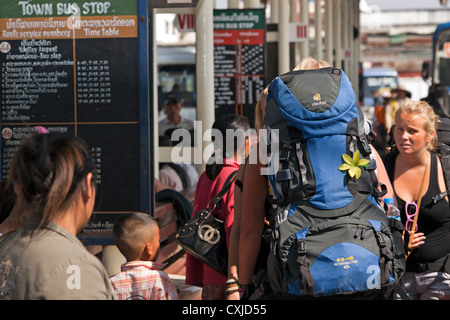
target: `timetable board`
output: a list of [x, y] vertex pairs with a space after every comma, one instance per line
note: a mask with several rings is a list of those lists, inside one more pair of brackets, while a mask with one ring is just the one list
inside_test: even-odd
[[0, 15], [0, 68], [1, 72], [0, 101], [1, 117], [0, 121], [1, 143], [1, 180], [7, 179], [12, 156], [22, 143], [23, 139], [37, 126], [41, 126], [52, 132], [69, 132], [77, 135], [86, 141], [92, 153], [97, 169], [97, 195], [93, 218], [86, 227], [87, 230], [109, 230], [112, 226], [112, 215], [137, 211], [148, 211], [150, 170], [148, 163], [148, 137], [143, 133], [148, 131], [148, 98], [144, 88], [148, 89], [147, 76], [140, 74], [144, 68], [139, 68], [142, 61], [148, 61], [148, 52], [142, 52], [147, 40], [140, 37], [141, 28], [147, 29], [147, 19], [138, 19], [139, 12], [147, 16], [146, 1], [117, 0], [97, 1], [74, 0], [69, 3], [55, 0], [36, 0], [32, 1], [2, 0]]
[[214, 10], [214, 73], [215, 95], [215, 111], [216, 117], [225, 114], [232, 113], [251, 117], [254, 113], [255, 105], [259, 94], [266, 86], [266, 55], [265, 22], [265, 12], [261, 9], [246, 9], [242, 10]]

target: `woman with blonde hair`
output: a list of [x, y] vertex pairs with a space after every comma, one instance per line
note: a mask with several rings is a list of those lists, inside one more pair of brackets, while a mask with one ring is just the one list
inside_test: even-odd
[[[450, 295], [450, 261], [449, 257], [450, 249], [450, 211], [443, 170], [442, 166], [436, 154], [432, 152], [436, 142], [438, 119], [431, 106], [422, 101], [407, 101], [400, 105], [395, 114], [395, 123], [393, 130], [395, 145], [392, 151], [386, 157], [386, 166], [395, 194], [402, 221], [406, 228], [405, 237], [405, 245], [411, 243], [411, 252], [407, 260], [406, 272], [403, 278], [405, 291], [411, 299], [437, 299], [442, 295]], [[418, 213], [417, 228], [413, 228], [413, 219]]]
[[331, 66], [327, 61], [323, 60], [318, 60], [312, 57], [309, 57], [302, 59], [298, 65], [293, 69], [293, 71], [304, 70], [311, 70], [329, 67], [331, 67]]

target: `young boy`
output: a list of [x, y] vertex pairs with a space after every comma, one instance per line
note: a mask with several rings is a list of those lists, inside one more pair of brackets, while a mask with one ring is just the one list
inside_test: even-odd
[[121, 272], [109, 279], [114, 293], [114, 298], [118, 300], [175, 300], [179, 299], [176, 288], [166, 273], [162, 269], [162, 265], [154, 262], [158, 257], [160, 248], [159, 239], [159, 229], [157, 223], [150, 215], [143, 213], [134, 213], [121, 216], [114, 225], [113, 230], [114, 243], [127, 260], [121, 267]]

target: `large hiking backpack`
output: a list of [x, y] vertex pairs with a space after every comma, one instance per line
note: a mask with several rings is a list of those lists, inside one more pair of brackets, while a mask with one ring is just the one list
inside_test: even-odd
[[[380, 192], [376, 176], [376, 162], [369, 145], [370, 127], [358, 105], [349, 79], [343, 71], [332, 67], [314, 70], [293, 71], [276, 78], [270, 83], [264, 122], [272, 155], [278, 151], [278, 171], [268, 175], [271, 196], [270, 200], [273, 206], [270, 237], [271, 245], [268, 261], [268, 273], [272, 289], [278, 298], [326, 297], [386, 297], [398, 283], [405, 270], [405, 262], [401, 236], [402, 225], [396, 220], [388, 218], [377, 200], [385, 191]], [[279, 149], [274, 151], [274, 135], [278, 135]], [[350, 163], [342, 167], [345, 163], [344, 158]], [[348, 171], [352, 171], [352, 178]]]

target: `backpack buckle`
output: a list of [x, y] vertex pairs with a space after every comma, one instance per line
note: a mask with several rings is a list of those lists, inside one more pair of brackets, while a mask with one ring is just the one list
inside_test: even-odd
[[288, 144], [283, 144], [283, 148], [282, 146], [281, 151], [279, 157], [280, 162], [285, 162], [287, 161], [290, 148], [290, 145]]
[[278, 182], [283, 181], [287, 181], [292, 180], [292, 174], [290, 169], [286, 169], [282, 170], [279, 170], [276, 174], [276, 179]]
[[372, 150], [367, 139], [360, 139], [361, 142], [364, 149], [365, 154], [371, 154], [372, 152]]
[[264, 232], [263, 237], [263, 239], [267, 242], [269, 242], [277, 240], [279, 237], [279, 230], [277, 229], [268, 229]]
[[381, 232], [377, 231], [376, 234], [379, 244], [380, 247], [382, 248], [386, 247], [386, 243], [383, 237]]
[[297, 251], [298, 254], [305, 254], [306, 252], [306, 241], [303, 239], [299, 239], [297, 242], [298, 246]]

